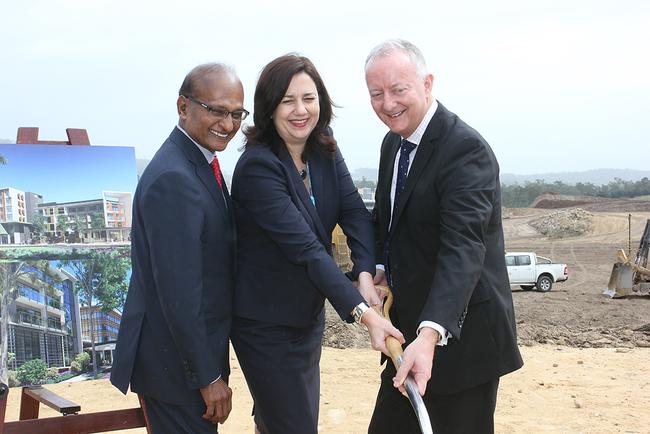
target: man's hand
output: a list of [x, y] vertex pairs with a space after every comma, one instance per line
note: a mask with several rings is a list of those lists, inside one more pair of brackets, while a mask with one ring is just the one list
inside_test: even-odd
[[401, 332], [392, 325], [389, 321], [385, 319], [376, 311], [372, 309], [368, 309], [361, 317], [361, 321], [368, 329], [372, 348], [381, 352], [390, 357], [390, 354], [386, 346], [385, 340], [389, 336], [395, 337], [399, 342], [403, 344], [405, 340]]
[[375, 285], [388, 286], [387, 278], [386, 275], [385, 271], [377, 267], [376, 272], [376, 273], [374, 277], [374, 283]]
[[213, 383], [205, 387], [200, 389], [200, 391], [207, 408], [205, 414], [201, 417], [215, 424], [219, 423], [223, 424], [226, 420], [232, 408], [232, 390], [221, 378]]
[[434, 329], [427, 327], [423, 327], [418, 336], [404, 351], [403, 360], [402, 364], [398, 370], [394, 379], [394, 387], [398, 388], [402, 394], [407, 395], [404, 386], [404, 382], [408, 374], [412, 373], [420, 394], [424, 396], [427, 383], [430, 378], [436, 345], [440, 338], [439, 333]]
[[360, 293], [363, 297], [370, 307], [379, 312], [380, 312], [383, 300], [385, 294], [378, 290], [373, 283], [373, 279], [371, 274], [367, 272], [363, 272], [359, 274], [359, 279], [356, 285]]

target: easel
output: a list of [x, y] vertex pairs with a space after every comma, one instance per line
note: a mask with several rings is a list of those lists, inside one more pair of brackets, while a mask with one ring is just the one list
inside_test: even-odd
[[[86, 434], [143, 427], [147, 428], [147, 433], [151, 434], [146, 415], [144, 411], [145, 405], [143, 398], [139, 395], [140, 407], [83, 414], [79, 414], [81, 406], [62, 397], [41, 386], [30, 386], [22, 388], [19, 421], [5, 422], [7, 399], [10, 390], [7, 385], [0, 383], [0, 434], [24, 434], [28, 433], [51, 434]], [[43, 418], [39, 420], [39, 407], [41, 403], [59, 412], [62, 416]]]

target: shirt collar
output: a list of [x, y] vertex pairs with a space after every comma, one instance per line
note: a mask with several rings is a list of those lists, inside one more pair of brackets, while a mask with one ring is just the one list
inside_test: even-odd
[[202, 153], [206, 159], [208, 163], [210, 165], [215, 157], [215, 153], [205, 148], [197, 143], [180, 125], [177, 125], [177, 128], [191, 140], [198, 148]]
[[416, 129], [406, 140], [416, 145], [419, 145], [426, 130], [438, 107], [438, 102], [434, 98], [431, 105], [427, 111], [424, 117]]

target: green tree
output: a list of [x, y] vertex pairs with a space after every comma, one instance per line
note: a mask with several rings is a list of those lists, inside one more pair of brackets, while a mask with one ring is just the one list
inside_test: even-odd
[[87, 370], [90, 363], [90, 355], [86, 352], [81, 352], [76, 356], [72, 362], [70, 367], [72, 371], [79, 373], [83, 372]]
[[91, 228], [94, 229], [101, 229], [105, 228], [105, 223], [103, 214], [99, 213], [94, 213], [91, 217]]
[[130, 264], [130, 260], [116, 252], [91, 251], [85, 260], [63, 261], [64, 266], [78, 281], [76, 287], [80, 302], [82, 306], [88, 307], [89, 314], [90, 335], [93, 358], [93, 375], [97, 377], [97, 363], [95, 351], [95, 315], [97, 311], [108, 312], [115, 308], [122, 308], [128, 287], [126, 279]]
[[35, 243], [41, 243], [45, 241], [47, 230], [47, 226], [45, 216], [39, 212], [40, 213], [36, 213], [31, 223], [32, 239]]
[[43, 360], [39, 359], [34, 359], [24, 363], [17, 371], [17, 377], [18, 381], [22, 384], [38, 384], [42, 383], [47, 376], [47, 370], [48, 372], [47, 364]]

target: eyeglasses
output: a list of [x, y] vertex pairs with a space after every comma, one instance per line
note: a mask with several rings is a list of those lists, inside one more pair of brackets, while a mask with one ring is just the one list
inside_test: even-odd
[[248, 110], [242, 109], [231, 111], [221, 108], [215, 108], [208, 105], [190, 96], [182, 95], [185, 98], [201, 106], [214, 116], [219, 119], [224, 120], [230, 115], [234, 121], [241, 121], [245, 119], [249, 114]]

